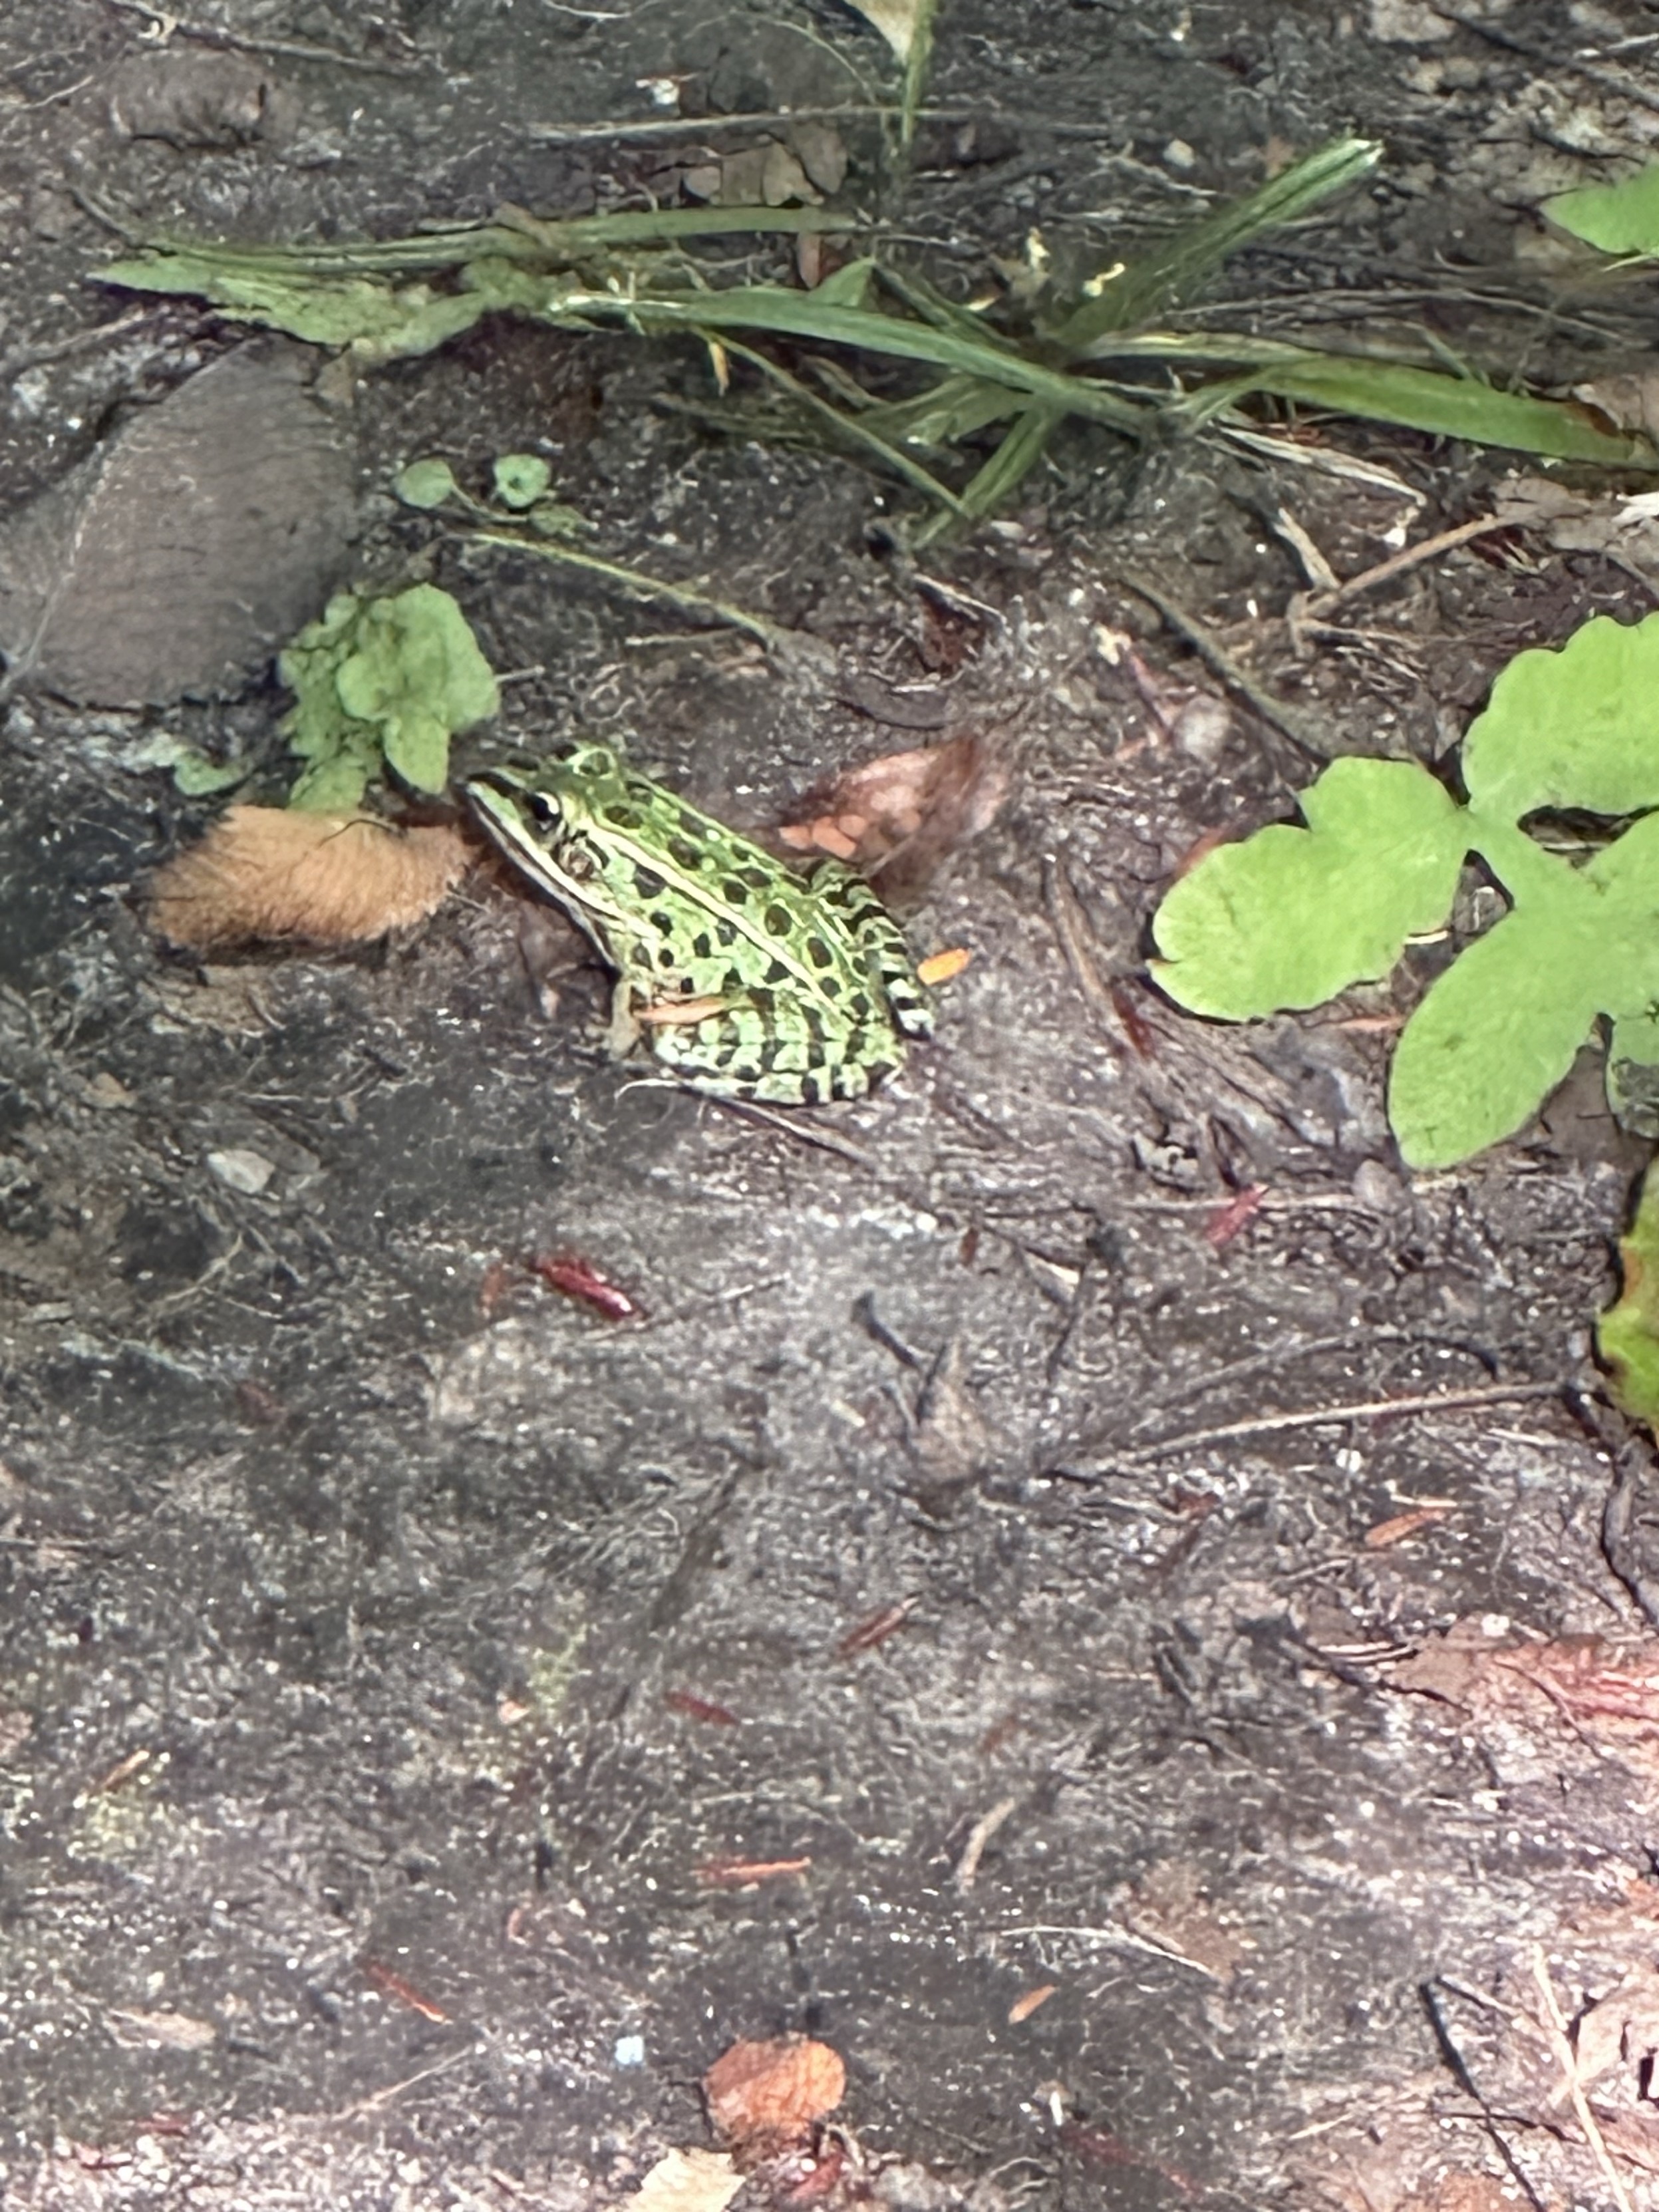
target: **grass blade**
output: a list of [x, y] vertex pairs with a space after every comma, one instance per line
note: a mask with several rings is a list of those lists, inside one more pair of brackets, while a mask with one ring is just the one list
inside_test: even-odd
[[[964, 516], [969, 513], [961, 499], [923, 465], [870, 428], [864, 418], [843, 413], [763, 353], [728, 337], [718, 341], [732, 355], [750, 363], [814, 418], [838, 442], [865, 452], [949, 512]], [[709, 344], [716, 343], [712, 333], [706, 334]]]
[[1616, 467], [1659, 470], [1659, 449], [1642, 435], [1603, 430], [1579, 404], [1497, 389], [1481, 381], [1396, 362], [1280, 347], [1269, 353], [1263, 348], [1253, 365], [1224, 386], [1203, 388], [1173, 405], [1170, 412], [1188, 422], [1204, 418], [1249, 391], [1265, 392], [1334, 411], [1490, 446]]
[[1261, 234], [1303, 216], [1332, 194], [1358, 180], [1376, 167], [1382, 150], [1379, 143], [1357, 137], [1336, 140], [1298, 161], [1255, 191], [1181, 232], [1164, 248], [1131, 262], [1120, 275], [1104, 284], [1097, 297], [1082, 300], [1051, 334], [1066, 353], [1078, 354], [1109, 332], [1127, 329], [1186, 300], [1233, 253]]
[[817, 302], [813, 295], [760, 284], [678, 299], [660, 295], [627, 300], [614, 294], [568, 289], [550, 298], [544, 313], [547, 320], [623, 319], [644, 330], [750, 329], [829, 343], [925, 362], [1020, 392], [1127, 434], [1138, 435], [1150, 421], [1148, 410], [1082, 380], [988, 343], [882, 313]]
[[[958, 516], [977, 519], [997, 511], [1042, 459], [1053, 432], [1063, 417], [1061, 410], [1038, 404], [1025, 409], [988, 459], [967, 485], [956, 505]], [[924, 526], [915, 539], [918, 547], [932, 543], [949, 524], [946, 517], [938, 516]]]

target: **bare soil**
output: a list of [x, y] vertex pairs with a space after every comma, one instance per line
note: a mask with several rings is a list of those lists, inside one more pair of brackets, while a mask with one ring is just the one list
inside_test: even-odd
[[[917, 684], [1008, 776], [999, 817], [917, 888], [915, 943], [971, 950], [932, 1045], [867, 1105], [764, 1121], [637, 1079], [598, 1050], [604, 979], [484, 866], [429, 927], [363, 953], [181, 959], [145, 928], [143, 884], [212, 814], [136, 758], [158, 737], [270, 744], [284, 700], [250, 630], [240, 678], [112, 705], [62, 681], [16, 686], [0, 749], [0, 2176], [18, 2207], [610, 2205], [668, 2148], [709, 2141], [696, 2083], [733, 2039], [807, 2032], [844, 2056], [854, 2160], [817, 2200], [944, 2207], [1323, 2203], [1356, 2212], [1615, 2200], [1561, 2079], [1534, 1949], [1568, 2021], [1608, 1998], [1634, 2018], [1594, 2087], [1607, 2160], [1634, 2203], [1653, 2201], [1644, 1992], [1659, 1955], [1648, 1670], [1649, 1460], [1600, 1404], [1589, 1338], [1641, 1148], [1613, 1128], [1589, 1066], [1521, 1139], [1451, 1175], [1408, 1176], [1382, 1111], [1389, 1036], [1446, 951], [1320, 1014], [1228, 1030], [1180, 1017], [1145, 980], [1147, 916], [1196, 839], [1287, 816], [1308, 764], [1133, 586], [1146, 581], [1334, 746], [1443, 758], [1510, 653], [1656, 603], [1642, 568], [1533, 537], [1447, 551], [1310, 635], [1285, 619], [1305, 578], [1281, 512], [1346, 575], [1477, 513], [1524, 461], [1349, 424], [1321, 435], [1402, 478], [1419, 502], [1212, 440], [1139, 457], [1074, 432], [1005, 524], [910, 562], [892, 526], [911, 496], [838, 459], [714, 434], [708, 363], [695, 349], [499, 325], [350, 386], [307, 356], [334, 440], [355, 447], [350, 524], [313, 564], [383, 584], [428, 573], [459, 595], [509, 686], [481, 752], [602, 728], [705, 806], [760, 828], [838, 766], [911, 744]], [[0, 489], [16, 514], [245, 337], [192, 307], [100, 290], [109, 226], [255, 238], [386, 234], [514, 202], [555, 212], [678, 198], [687, 167], [757, 143], [757, 123], [632, 135], [665, 77], [690, 117], [845, 106], [891, 81], [884, 47], [834, 0], [593, 9], [526, 0], [210, 0], [183, 22], [121, 0], [11, 0], [0, 28]], [[1389, 147], [1373, 184], [1229, 271], [1219, 319], [1375, 340], [1408, 331], [1559, 388], [1651, 361], [1654, 280], [1567, 289], [1543, 258], [1538, 198], [1613, 173], [1652, 143], [1659, 14], [1643, 0], [1487, 5], [1464, 23], [1415, 5], [945, 1], [914, 173], [855, 116], [844, 200], [963, 293], [1042, 238], [1081, 268], [1253, 185], [1282, 151], [1357, 130]], [[824, 640], [841, 680], [780, 671], [737, 638], [448, 544], [386, 495], [398, 465], [440, 451], [474, 481], [512, 449], [544, 450], [605, 549]], [[553, 1250], [582, 1255], [643, 1310], [618, 1323], [500, 1266]], [[145, 625], [191, 624], [163, 562]]]

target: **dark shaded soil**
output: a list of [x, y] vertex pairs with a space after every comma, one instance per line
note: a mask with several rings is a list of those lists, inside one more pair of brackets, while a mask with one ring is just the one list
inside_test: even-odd
[[[922, 563], [981, 607], [948, 707], [1008, 768], [1006, 803], [921, 894], [915, 941], [972, 950], [932, 1048], [867, 1106], [768, 1124], [629, 1077], [593, 1045], [603, 985], [561, 938], [556, 1008], [531, 987], [516, 897], [483, 870], [427, 930], [362, 955], [183, 961], [145, 932], [143, 880], [210, 816], [134, 759], [161, 734], [226, 749], [268, 742], [284, 702], [252, 647], [246, 688], [139, 714], [17, 692], [0, 755], [0, 2052], [7, 2199], [21, 2205], [611, 2203], [668, 2147], [708, 2140], [696, 2083], [733, 2038], [808, 2031], [848, 2060], [847, 2120], [890, 2204], [1280, 2203], [1484, 2207], [1510, 2156], [1542, 2200], [1607, 2186], [1505, 2021], [1539, 2007], [1529, 1947], [1549, 1953], [1569, 2014], [1650, 1959], [1652, 1789], [1643, 1761], [1569, 1729], [1548, 1741], [1392, 1684], [1389, 1670], [1460, 1620], [1542, 1637], [1635, 1637], [1644, 1617], [1600, 1549], [1611, 1462], [1576, 1398], [1638, 1151], [1611, 1126], [1590, 1069], [1523, 1139], [1457, 1173], [1410, 1181], [1382, 1119], [1388, 1031], [1444, 951], [1323, 1015], [1226, 1032], [1176, 1016], [1139, 972], [1155, 898], [1199, 836], [1287, 814], [1302, 763], [1240, 700], [1184, 744], [1169, 726], [1217, 680], [1123, 576], [1150, 579], [1336, 745], [1443, 757], [1512, 652], [1655, 602], [1639, 569], [1530, 540], [1494, 562], [1458, 548], [1309, 641], [1282, 619], [1304, 577], [1274, 519], [1287, 509], [1342, 575], [1479, 511], [1515, 463], [1347, 425], [1329, 440], [1396, 472], [1421, 503], [1207, 441], [1136, 461], [1076, 434], [1006, 525]], [[659, 117], [641, 80], [675, 75], [689, 113], [840, 105], [886, 70], [880, 43], [840, 9], [221, 3], [181, 27], [107, 0], [13, 0], [0, 31], [0, 487], [19, 507], [239, 337], [188, 306], [107, 299], [86, 281], [113, 242], [100, 222], [267, 239], [676, 196], [684, 166], [756, 131], [559, 137], [558, 126]], [[1357, 129], [1389, 143], [1375, 185], [1229, 272], [1224, 319], [1381, 336], [1407, 327], [1557, 386], [1638, 364], [1655, 332], [1652, 280], [1569, 294], [1541, 270], [1533, 206], [1650, 141], [1653, 106], [1605, 81], [1653, 53], [1650, 7], [1491, 7], [1493, 37], [1406, 6], [946, 4], [915, 176], [902, 186], [872, 123], [848, 122], [850, 206], [884, 212], [902, 250], [964, 289], [1032, 229], [1079, 265], [1258, 180], [1269, 149]], [[836, 460], [712, 437], [672, 401], [712, 399], [695, 353], [491, 325], [440, 355], [324, 392], [360, 450], [360, 575], [434, 574], [459, 596], [510, 687], [490, 749], [599, 726], [715, 811], [761, 825], [838, 764], [917, 742], [844, 703], [938, 667], [939, 605], [880, 526], [908, 497]], [[523, 447], [544, 449], [605, 548], [827, 640], [848, 682], [780, 674], [738, 641], [436, 543], [384, 489], [402, 460], [441, 450], [469, 475]], [[645, 1310], [617, 1325], [495, 1266], [555, 1249], [586, 1255]], [[1645, 1460], [1635, 1455], [1626, 1575], [1640, 1582]], [[1428, 1500], [1444, 1514], [1381, 1548], [1366, 1534]], [[1340, 1409], [1451, 1392], [1450, 1404], [1378, 1419]], [[890, 1635], [842, 1656], [850, 1631], [902, 1603]], [[1266, 1199], [1229, 1238], [1216, 1208], [1256, 1186]], [[745, 1886], [732, 1863], [805, 1863]]]

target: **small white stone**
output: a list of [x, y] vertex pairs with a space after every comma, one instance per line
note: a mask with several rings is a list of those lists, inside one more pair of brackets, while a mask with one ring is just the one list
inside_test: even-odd
[[614, 2045], [614, 2057], [616, 2065], [620, 2068], [631, 2068], [641, 2066], [645, 2063], [646, 2049], [644, 2037], [636, 2033], [617, 2037]]
[[1196, 167], [1197, 156], [1193, 148], [1185, 141], [1177, 137], [1170, 139], [1163, 150], [1162, 158], [1168, 167], [1181, 173], [1188, 173]]
[[234, 1148], [208, 1153], [206, 1163], [211, 1171], [230, 1188], [246, 1195], [258, 1195], [265, 1189], [275, 1172], [274, 1164], [257, 1152], [248, 1149]]
[[1183, 751], [1206, 767], [1215, 768], [1225, 749], [1231, 732], [1232, 718], [1227, 702], [1212, 694], [1199, 693], [1180, 711], [1173, 727], [1176, 743]]

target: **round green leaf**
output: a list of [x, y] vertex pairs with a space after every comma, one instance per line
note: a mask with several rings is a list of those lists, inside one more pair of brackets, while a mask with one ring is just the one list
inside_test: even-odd
[[1462, 767], [1474, 807], [1510, 823], [1541, 808], [1571, 808], [1616, 816], [1659, 806], [1659, 613], [1632, 625], [1599, 616], [1580, 628], [1562, 649], [1525, 651], [1510, 661], [1496, 679], [1488, 707], [1469, 728]]
[[549, 465], [537, 455], [512, 453], [498, 457], [492, 466], [496, 495], [503, 504], [515, 510], [531, 508], [547, 492], [552, 477]]
[[1152, 969], [1160, 987], [1180, 1004], [1202, 1014], [1237, 1020], [1321, 1003], [1358, 981], [1381, 978], [1393, 967], [1408, 935], [1438, 926], [1449, 910], [1466, 847], [1465, 817], [1436, 780], [1415, 763], [1345, 758], [1332, 764], [1300, 798], [1307, 830], [1277, 825], [1211, 853], [1168, 893], [1153, 922], [1161, 959]]
[[458, 487], [448, 462], [436, 457], [415, 461], [403, 469], [393, 481], [398, 498], [415, 508], [427, 510], [436, 508], [452, 495]]
[[1515, 1133], [1568, 1072], [1598, 1012], [1594, 924], [1569, 923], [1558, 909], [1541, 920], [1513, 912], [1468, 948], [1433, 984], [1401, 1035], [1390, 1070], [1389, 1114], [1402, 1155], [1416, 1169], [1447, 1168]]

